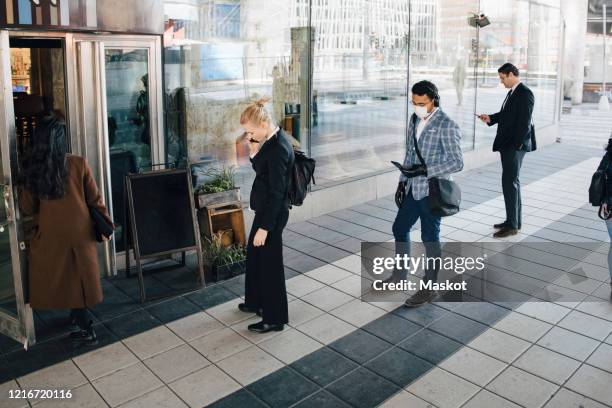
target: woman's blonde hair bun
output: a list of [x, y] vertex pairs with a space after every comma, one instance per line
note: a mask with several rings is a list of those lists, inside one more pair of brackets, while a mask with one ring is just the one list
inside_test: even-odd
[[247, 123], [252, 123], [258, 125], [265, 124], [263, 123], [272, 124], [273, 122], [272, 117], [269, 111], [264, 106], [272, 99], [268, 97], [262, 97], [258, 99], [251, 102], [242, 113], [240, 119], [241, 126]]

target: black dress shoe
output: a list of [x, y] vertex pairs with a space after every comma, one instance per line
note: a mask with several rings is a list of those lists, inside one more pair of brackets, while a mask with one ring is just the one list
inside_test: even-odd
[[246, 303], [240, 303], [238, 306], [239, 310], [246, 313], [254, 313], [261, 317], [262, 313], [262, 309], [261, 309], [247, 305]]
[[248, 328], [249, 331], [260, 333], [266, 333], [272, 331], [282, 331], [284, 328], [284, 324], [269, 324], [265, 323], [262, 321], [259, 322], [254, 324], [249, 325]]
[[425, 289], [421, 289], [412, 296], [406, 300], [405, 305], [407, 307], [418, 307], [432, 301], [436, 294], [434, 290]]
[[493, 237], [496, 238], [503, 238], [515, 235], [518, 233], [518, 229], [510, 227], [505, 227], [494, 233]]
[[505, 222], [495, 224], [493, 225], [494, 229], [501, 229], [507, 226], [509, 226], [507, 222], [508, 221], [503, 221]]

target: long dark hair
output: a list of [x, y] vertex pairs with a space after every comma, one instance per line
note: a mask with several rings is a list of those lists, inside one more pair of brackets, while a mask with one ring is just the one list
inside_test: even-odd
[[66, 130], [64, 121], [56, 115], [52, 114], [41, 118], [31, 140], [30, 148], [23, 163], [24, 172], [23, 176], [25, 187], [34, 195], [41, 199], [58, 199], [63, 197], [65, 193], [65, 184], [68, 173], [66, 157], [67, 151]]

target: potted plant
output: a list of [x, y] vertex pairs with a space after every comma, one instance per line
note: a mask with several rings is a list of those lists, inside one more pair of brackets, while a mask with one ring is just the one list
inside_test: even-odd
[[220, 206], [226, 203], [240, 202], [240, 189], [235, 184], [235, 167], [231, 166], [230, 167], [212, 168], [206, 170], [203, 174], [206, 180], [204, 183], [197, 187], [194, 192], [195, 196], [195, 201], [199, 209], [212, 206]]
[[206, 281], [213, 282], [222, 281], [241, 274], [245, 272], [246, 264], [246, 248], [238, 244], [232, 244], [228, 246], [224, 246], [219, 237], [215, 237], [211, 240], [204, 237], [203, 246], [203, 253], [206, 270]]

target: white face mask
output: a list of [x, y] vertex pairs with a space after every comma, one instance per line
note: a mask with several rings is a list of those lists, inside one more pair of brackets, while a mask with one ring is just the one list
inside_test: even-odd
[[428, 116], [429, 113], [426, 106], [415, 106], [414, 109], [415, 109], [415, 113], [419, 118], [423, 119]]

